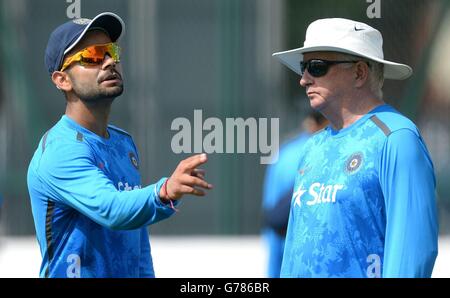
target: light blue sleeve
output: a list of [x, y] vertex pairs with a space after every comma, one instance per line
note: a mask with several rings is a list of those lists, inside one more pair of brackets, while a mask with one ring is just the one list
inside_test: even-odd
[[150, 278], [155, 277], [151, 255], [151, 253], [148, 233], [147, 228], [141, 228], [141, 235], [140, 239], [141, 243], [140, 251], [139, 270], [139, 277], [144, 278]]
[[118, 191], [111, 180], [98, 168], [87, 144], [79, 142], [67, 143], [61, 141], [58, 145], [48, 144], [39, 162], [37, 172], [42, 184], [49, 199], [70, 206], [99, 224], [114, 230], [121, 230], [136, 229], [159, 221], [168, 217], [175, 212], [169, 206], [162, 204], [159, 198], [159, 191], [166, 178], [162, 179], [156, 183], [141, 189], [136, 189], [129, 191]]
[[383, 271], [382, 277], [431, 277], [438, 248], [438, 222], [435, 195], [435, 179], [433, 165], [423, 140], [414, 132], [408, 129], [401, 129], [389, 135], [384, 146], [380, 162], [380, 181], [385, 200], [386, 214], [386, 228]]

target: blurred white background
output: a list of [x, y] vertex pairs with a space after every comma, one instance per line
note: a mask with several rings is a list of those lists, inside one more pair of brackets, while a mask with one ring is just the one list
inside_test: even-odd
[[[265, 277], [266, 259], [266, 247], [262, 239], [257, 236], [224, 237], [212, 236], [183, 236], [169, 237], [153, 236], [151, 240], [153, 260], [157, 277], [204, 278], [216, 277], [221, 278], [258, 278]], [[36, 239], [32, 237], [10, 238], [0, 238], [0, 277], [14, 277], [33, 278], [38, 276], [41, 259]], [[441, 237], [439, 241], [439, 254], [434, 268], [433, 277], [450, 277], [450, 237]]]

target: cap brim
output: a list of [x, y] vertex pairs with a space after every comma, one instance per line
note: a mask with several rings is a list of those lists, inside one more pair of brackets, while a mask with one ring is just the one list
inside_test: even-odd
[[275, 53], [271, 55], [275, 57], [288, 67], [295, 72], [300, 75], [300, 63], [303, 59], [303, 54], [309, 52], [328, 51], [344, 53], [362, 57], [384, 64], [384, 78], [389, 79], [402, 80], [407, 78], [412, 75], [412, 68], [407, 65], [393, 62], [366, 55], [349, 50], [337, 47], [323, 46], [318, 46], [314, 47], [306, 47]]
[[78, 38], [64, 51], [64, 55], [73, 49], [90, 29], [98, 28], [103, 30], [107, 32], [112, 41], [114, 42], [118, 41], [123, 34], [125, 30], [125, 25], [122, 19], [117, 15], [111, 12], [105, 12], [98, 15], [94, 18], [92, 20], [82, 32]]

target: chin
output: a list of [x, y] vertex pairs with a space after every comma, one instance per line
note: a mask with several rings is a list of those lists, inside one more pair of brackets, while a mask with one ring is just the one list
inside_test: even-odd
[[325, 103], [320, 101], [314, 100], [310, 100], [310, 105], [312, 109], [319, 111], [323, 108], [324, 104]]
[[115, 98], [120, 96], [123, 92], [123, 88], [118, 88], [115, 90], [103, 90], [100, 92], [94, 95], [89, 95], [79, 96], [82, 101], [88, 103], [97, 103], [109, 101], [112, 102]]
[[112, 98], [119, 97], [123, 92], [123, 86], [118, 86], [114, 87], [108, 88], [108, 90], [104, 90], [102, 93], [102, 95], [106, 98]]

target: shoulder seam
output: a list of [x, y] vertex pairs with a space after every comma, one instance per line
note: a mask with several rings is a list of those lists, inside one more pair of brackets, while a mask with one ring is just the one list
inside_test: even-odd
[[42, 153], [44, 153], [46, 144], [47, 137], [51, 129], [49, 130], [44, 134], [42, 142]]
[[385, 136], [389, 136], [392, 132], [390, 128], [382, 121], [376, 116], [378, 115], [374, 115], [370, 117], [370, 119], [374, 124], [380, 128], [385, 135]]

